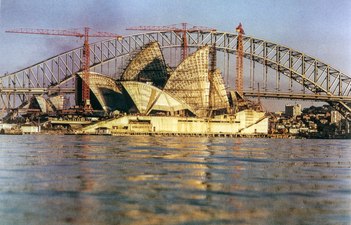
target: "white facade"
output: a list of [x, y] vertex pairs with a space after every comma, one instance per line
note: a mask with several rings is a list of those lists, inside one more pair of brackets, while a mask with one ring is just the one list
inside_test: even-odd
[[9, 130], [16, 127], [18, 125], [14, 124], [2, 123], [0, 123], [0, 131], [1, 129], [5, 130]]
[[342, 117], [342, 115], [337, 111], [331, 111], [331, 122], [329, 123], [333, 124], [337, 124], [341, 121]]
[[24, 134], [29, 134], [36, 133], [40, 132], [40, 128], [37, 126], [33, 126], [23, 125], [25, 126], [21, 126], [21, 129]]

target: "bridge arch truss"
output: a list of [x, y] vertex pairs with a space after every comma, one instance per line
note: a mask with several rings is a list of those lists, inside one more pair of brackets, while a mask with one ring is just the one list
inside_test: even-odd
[[[351, 78], [344, 73], [317, 59], [295, 50], [278, 44], [248, 36], [243, 36], [244, 56], [248, 68], [245, 79], [246, 87], [244, 92], [245, 96], [258, 96], [272, 98], [286, 98], [314, 100], [327, 102], [351, 120]], [[33, 95], [51, 95], [57, 93], [73, 93], [75, 75], [82, 70], [83, 47], [79, 47], [48, 59], [13, 73], [7, 74], [0, 77], [0, 108], [7, 111], [13, 109], [21, 108]], [[99, 72], [118, 79], [127, 65], [129, 59], [149, 42], [158, 41], [169, 64], [174, 66], [180, 61], [182, 40], [181, 34], [174, 32], [151, 32], [126, 36], [121, 39], [114, 39], [101, 41], [90, 44], [91, 58], [91, 71]], [[214, 45], [217, 51], [222, 53], [228, 59], [236, 53], [237, 45], [237, 34], [222, 32], [186, 32], [189, 49], [194, 49], [206, 45]], [[228, 70], [230, 63], [223, 60], [222, 72], [227, 69], [227, 75], [234, 72]], [[257, 67], [261, 67], [262, 75], [256, 76]], [[254, 84], [260, 81], [261, 89], [257, 89]], [[299, 90], [295, 89], [297, 83]]]

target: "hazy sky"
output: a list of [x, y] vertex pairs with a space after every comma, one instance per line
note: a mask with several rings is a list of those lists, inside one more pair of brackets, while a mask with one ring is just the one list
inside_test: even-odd
[[128, 34], [126, 27], [138, 25], [165, 25], [186, 22], [191, 24], [217, 28], [220, 31], [234, 31], [234, 27], [241, 21], [244, 25], [245, 31], [247, 35], [285, 45], [319, 59], [351, 76], [351, 0], [346, 0], [0, 0], [1, 7], [0, 14], [0, 38], [1, 42], [0, 51], [0, 75], [6, 72], [13, 72], [36, 63], [73, 47], [81, 46], [82, 41], [76, 38], [59, 37], [36, 35], [20, 35], [4, 33], [8, 29], [22, 27], [27, 28], [49, 28], [60, 29], [77, 28], [88, 26], [97, 31], [107, 31], [122, 34]]

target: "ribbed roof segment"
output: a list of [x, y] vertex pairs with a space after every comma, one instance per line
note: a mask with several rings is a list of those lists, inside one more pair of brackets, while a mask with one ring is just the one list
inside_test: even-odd
[[159, 111], [169, 112], [172, 114], [177, 111], [183, 110], [187, 110], [191, 111], [190, 107], [183, 103], [177, 100], [165, 92], [151, 85], [146, 83], [129, 81], [125, 81], [121, 83], [134, 103], [139, 113], [147, 115], [154, 110]]
[[117, 100], [116, 95], [120, 94], [121, 96], [122, 92], [117, 85], [114, 79], [111, 78], [101, 74], [93, 72], [90, 72], [89, 79], [89, 85], [90, 89], [95, 96], [98, 102], [105, 111], [109, 111], [118, 108], [118, 104]]
[[210, 109], [215, 110], [222, 109], [226, 109], [229, 107], [229, 103], [226, 91], [225, 86], [220, 70], [216, 69], [214, 72], [210, 72], [209, 77], [210, 82], [211, 86], [210, 90], [209, 101]]
[[138, 53], [136, 55], [129, 64], [122, 75], [122, 80], [131, 81], [148, 81], [152, 82], [155, 86], [160, 87], [164, 86], [168, 77], [167, 68], [163, 55], [158, 42], [152, 42], [148, 44]]
[[208, 111], [209, 105], [209, 98], [210, 84], [208, 75], [209, 73], [209, 64], [208, 60], [209, 56], [209, 45], [201, 48], [194, 53], [187, 57], [176, 69], [171, 75], [166, 84], [164, 90], [172, 95], [188, 104], [195, 112], [196, 116], [206, 116]]

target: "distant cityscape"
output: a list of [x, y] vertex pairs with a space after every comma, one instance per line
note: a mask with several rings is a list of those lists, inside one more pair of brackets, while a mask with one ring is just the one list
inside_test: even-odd
[[276, 112], [270, 114], [269, 127], [269, 134], [284, 134], [298, 137], [313, 138], [351, 138], [350, 133], [350, 127], [346, 119], [337, 111], [328, 105], [324, 105], [319, 107], [311, 106], [311, 107], [302, 109], [301, 104], [296, 104], [292, 105], [285, 105], [285, 112]]

